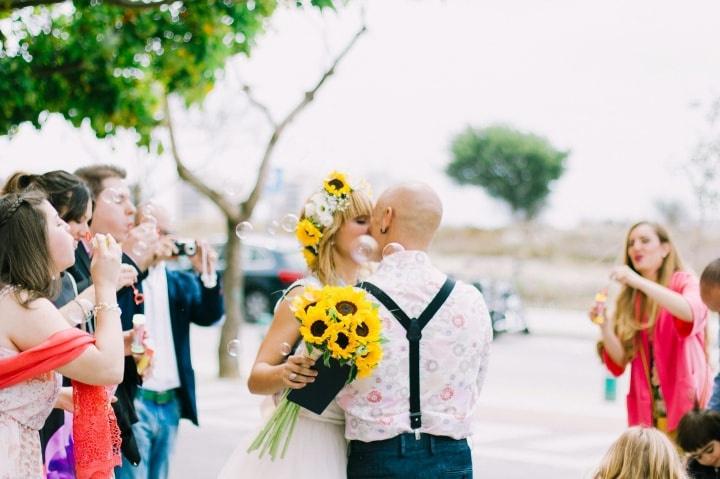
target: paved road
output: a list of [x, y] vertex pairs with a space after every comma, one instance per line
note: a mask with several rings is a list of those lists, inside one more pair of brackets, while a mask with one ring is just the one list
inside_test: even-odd
[[[608, 403], [603, 400], [604, 373], [594, 353], [594, 332], [577, 313], [534, 311], [531, 315], [531, 325], [536, 333], [527, 336], [521, 335], [500, 337], [494, 343], [490, 369], [482, 396], [478, 428], [473, 443], [477, 477], [492, 479], [542, 479], [587, 478], [607, 448], [625, 426], [624, 396], [627, 386], [622, 379], [618, 385], [618, 401]], [[171, 477], [175, 479], [214, 478], [235, 445], [259, 426], [261, 420], [260, 409], [262, 399], [249, 395], [242, 380], [219, 380], [215, 378], [215, 346], [219, 331], [215, 328], [208, 329], [196, 328], [193, 332], [193, 350], [196, 366], [201, 427], [197, 428], [183, 421], [171, 469]], [[244, 371], [251, 363], [263, 330], [255, 326], [244, 329], [240, 359]]]

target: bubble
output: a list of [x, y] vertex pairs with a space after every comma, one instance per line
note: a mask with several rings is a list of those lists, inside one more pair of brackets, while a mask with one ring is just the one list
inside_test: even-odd
[[290, 344], [286, 342], [283, 342], [280, 347], [280, 351], [283, 356], [288, 356], [292, 353], [292, 348]]
[[238, 224], [235, 229], [236, 236], [240, 239], [245, 239], [253, 232], [254, 228], [250, 222], [245, 221]]
[[148, 235], [148, 236], [152, 235], [156, 232], [157, 228], [157, 220], [152, 216], [144, 216], [142, 221], [139, 226], [141, 229], [143, 234]]
[[231, 201], [236, 201], [240, 199], [241, 195], [241, 188], [236, 184], [229, 180], [227, 180], [222, 183], [221, 188], [222, 193]]
[[281, 220], [280, 223], [281, 228], [286, 232], [291, 233], [295, 232], [296, 230], [299, 219], [295, 214], [290, 213], [285, 215]]
[[235, 357], [239, 356], [240, 351], [240, 347], [241, 345], [239, 340], [238, 339], [234, 339], [230, 341], [229, 341], [227, 345], [227, 352], [230, 356]]
[[376, 259], [379, 247], [376, 241], [370, 235], [362, 235], [353, 240], [350, 251], [351, 251], [351, 256], [354, 261], [359, 264], [364, 264], [370, 261], [374, 261]]
[[384, 258], [395, 253], [405, 251], [405, 248], [399, 243], [393, 242], [385, 245], [385, 246], [382, 250], [382, 257]]
[[148, 250], [148, 246], [145, 242], [141, 241], [139, 241], [133, 245], [132, 250], [133, 254], [137, 256], [143, 256]]
[[277, 220], [273, 220], [268, 224], [267, 229], [267, 233], [272, 236], [276, 236], [280, 229], [280, 225], [278, 221]]
[[107, 188], [102, 194], [102, 199], [105, 203], [112, 204], [120, 204], [123, 200], [122, 195], [118, 189], [112, 188]]
[[140, 211], [141, 215], [145, 218], [150, 217], [152, 217], [155, 210], [154, 206], [152, 203], [148, 203], [141, 206]]

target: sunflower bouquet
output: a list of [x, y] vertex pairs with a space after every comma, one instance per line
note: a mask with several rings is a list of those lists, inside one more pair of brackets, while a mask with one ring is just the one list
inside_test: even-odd
[[317, 361], [318, 375], [315, 382], [309, 384], [303, 389], [285, 391], [274, 413], [249, 448], [248, 452], [258, 450], [261, 457], [268, 452], [273, 460], [279, 455], [283, 458], [287, 450], [301, 405], [320, 415], [344, 385], [358, 378], [367, 377], [380, 362], [383, 354], [382, 346], [381, 323], [377, 305], [369, 301], [364, 291], [353, 287], [326, 286], [322, 288], [309, 288], [301, 295], [294, 298], [291, 308], [300, 323], [300, 335], [305, 344], [306, 354]]

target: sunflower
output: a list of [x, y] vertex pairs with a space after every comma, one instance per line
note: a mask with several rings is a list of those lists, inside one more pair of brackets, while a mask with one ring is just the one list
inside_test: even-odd
[[359, 314], [364, 314], [371, 308], [371, 304], [367, 301], [365, 292], [352, 286], [336, 287], [333, 295], [328, 300], [339, 316], [344, 317], [355, 316]]
[[361, 378], [369, 376], [382, 359], [383, 355], [383, 351], [379, 342], [372, 342], [365, 346], [366, 350], [364, 354], [362, 354], [356, 358], [355, 362], [358, 377]]
[[347, 330], [337, 325], [333, 328], [328, 341], [328, 348], [331, 352], [331, 356], [336, 359], [350, 359], [358, 346], [358, 342], [354, 339], [352, 334]]
[[328, 176], [324, 182], [325, 191], [330, 194], [336, 197], [342, 197], [352, 192], [352, 190], [344, 174], [334, 171]]
[[322, 233], [314, 223], [306, 218], [298, 222], [296, 233], [298, 239], [303, 246], [316, 246], [322, 237]]
[[293, 298], [290, 307], [291, 310], [299, 321], [303, 322], [310, 309], [316, 306], [321, 300], [320, 291], [311, 287], [307, 287], [303, 294], [298, 295]]
[[317, 261], [317, 255], [312, 246], [307, 246], [303, 248], [302, 253], [306, 262], [308, 267], [312, 269]]
[[333, 328], [329, 318], [327, 316], [323, 307], [315, 306], [308, 308], [299, 331], [304, 341], [312, 344], [319, 345], [329, 338], [333, 332]]
[[377, 308], [373, 308], [368, 313], [357, 315], [354, 319], [351, 325], [351, 331], [355, 339], [362, 344], [366, 344], [372, 342], [379, 341], [381, 333], [381, 321], [379, 317]]

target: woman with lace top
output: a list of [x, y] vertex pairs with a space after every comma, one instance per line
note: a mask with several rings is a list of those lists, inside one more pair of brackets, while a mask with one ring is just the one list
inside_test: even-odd
[[97, 327], [95, 337], [70, 326], [50, 300], [57, 291], [59, 274], [74, 263], [73, 240], [67, 225], [41, 193], [28, 192], [0, 196], [0, 286], [0, 440], [0, 478], [41, 478], [43, 473], [38, 431], [55, 403], [60, 386], [59, 373], [75, 380], [74, 403], [82, 406], [84, 416], [78, 418], [82, 438], [89, 446], [87, 450], [77, 452], [78, 478], [111, 477], [112, 468], [119, 459], [117, 451], [119, 437], [112, 412], [108, 406], [109, 397], [106, 390], [97, 386], [114, 385], [122, 380], [124, 361], [123, 342], [115, 291], [120, 268], [120, 246], [110, 237], [97, 235], [92, 262], [95, 285]]

